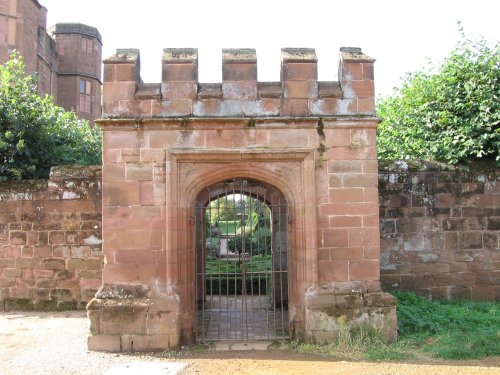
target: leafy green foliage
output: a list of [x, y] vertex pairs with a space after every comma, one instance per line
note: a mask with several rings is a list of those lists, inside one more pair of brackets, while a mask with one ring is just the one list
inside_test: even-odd
[[268, 226], [263, 228], [258, 228], [256, 232], [254, 233], [253, 238], [253, 246], [254, 254], [258, 253], [261, 254], [271, 254], [272, 235], [271, 231]]
[[220, 245], [219, 238], [217, 237], [208, 237], [206, 241], [206, 251], [208, 255], [219, 257], [220, 255]]
[[241, 220], [239, 223], [240, 233], [244, 232], [247, 233], [251, 233], [255, 232], [259, 223], [259, 214], [256, 212], [252, 211], [247, 214], [247, 217], [244, 224], [244, 228], [242, 230], [241, 225]]
[[239, 234], [229, 239], [227, 246], [228, 250], [232, 252], [236, 252], [241, 254], [243, 250], [243, 244], [246, 253], [250, 253], [250, 251], [252, 255], [266, 255], [271, 253], [271, 248], [272, 236], [271, 232], [269, 228], [256, 228], [255, 232], [248, 232], [243, 235]]
[[216, 199], [210, 202], [207, 208], [207, 213], [208, 219], [211, 223], [215, 223], [221, 221], [233, 221], [237, 219], [236, 212], [237, 214], [236, 203], [233, 196], [224, 196], [224, 197]]
[[10, 60], [0, 67], [0, 180], [47, 178], [51, 166], [58, 165], [89, 165], [101, 163], [101, 136], [99, 130], [90, 126], [87, 121], [79, 120], [73, 112], [66, 112], [61, 108], [54, 105], [51, 97], [47, 96], [43, 98], [39, 96], [34, 78], [25, 75], [23, 59], [17, 54], [13, 54]]
[[[234, 259], [224, 258], [219, 259], [212, 257], [207, 257], [206, 270], [207, 275], [235, 274], [240, 275], [242, 272], [242, 265]], [[267, 272], [272, 269], [272, 258], [270, 254], [266, 256], [254, 256], [245, 260], [245, 269], [246, 273]]]
[[379, 116], [383, 119], [378, 131], [378, 150], [380, 159], [432, 159], [446, 162], [450, 164], [477, 158], [492, 158], [500, 162], [500, 45], [489, 46], [485, 40], [475, 41], [467, 40], [462, 30], [462, 39], [444, 62], [434, 70], [418, 71], [407, 76], [400, 88], [396, 90], [394, 96], [379, 101], [377, 108]]
[[253, 245], [253, 240], [251, 236], [252, 235], [247, 234], [243, 235], [239, 234], [229, 239], [227, 245], [228, 250], [232, 252], [236, 252], [240, 254], [243, 252], [248, 252], [252, 249]]

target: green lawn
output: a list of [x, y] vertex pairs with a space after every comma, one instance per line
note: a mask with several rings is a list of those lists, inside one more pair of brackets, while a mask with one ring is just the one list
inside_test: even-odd
[[[213, 257], [207, 257], [206, 270], [207, 275], [232, 274], [240, 274], [242, 271], [242, 265], [238, 258], [232, 259], [222, 258], [218, 259]], [[246, 273], [271, 271], [272, 265], [272, 259], [271, 255], [262, 256], [260, 255], [245, 258], [245, 267]]]
[[242, 273], [243, 262], [236, 258], [234, 259], [207, 257], [206, 266], [206, 275], [205, 280], [207, 293], [214, 295], [241, 295], [243, 292], [243, 283], [248, 293], [257, 294], [270, 294], [272, 261], [271, 255], [265, 256], [256, 255], [251, 257], [245, 258], [246, 281], [243, 280]]
[[238, 220], [234, 221], [221, 221], [219, 222], [219, 226], [222, 235], [236, 235], [237, 233], [237, 226], [239, 222]]

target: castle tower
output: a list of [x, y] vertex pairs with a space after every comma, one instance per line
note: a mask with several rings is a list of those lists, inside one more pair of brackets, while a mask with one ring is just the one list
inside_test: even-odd
[[47, 10], [36, 0], [0, 0], [0, 64], [8, 60], [11, 53], [15, 50], [22, 54], [25, 60], [26, 68], [27, 73], [31, 74], [35, 72], [37, 67], [37, 47], [39, 28], [45, 29], [46, 14]]
[[57, 91], [59, 95], [55, 98], [56, 104], [68, 110], [74, 110], [80, 118], [93, 121], [101, 116], [101, 74], [102, 40], [99, 31], [93, 27], [78, 23], [59, 23], [51, 28], [50, 32], [56, 43], [58, 58], [58, 68]]

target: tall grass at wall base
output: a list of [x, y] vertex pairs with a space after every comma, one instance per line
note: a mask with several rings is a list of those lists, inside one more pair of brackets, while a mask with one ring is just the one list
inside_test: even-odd
[[476, 302], [460, 300], [448, 301], [429, 301], [412, 293], [395, 293], [399, 303], [397, 308], [398, 318], [398, 328], [400, 335], [400, 341], [414, 342], [422, 352], [429, 353], [438, 358], [449, 359], [475, 359], [493, 355], [500, 355], [500, 317], [498, 313], [499, 303], [489, 302]]
[[394, 293], [398, 300], [397, 312], [398, 318], [398, 340], [392, 343], [387, 343], [377, 330], [365, 326], [353, 328], [346, 325], [340, 328], [337, 342], [326, 345], [292, 343], [292, 347], [296, 348], [299, 352], [319, 354], [337, 358], [357, 360], [362, 359], [386, 361], [427, 360], [431, 358], [440, 359], [475, 359], [500, 355], [500, 319], [498, 315], [499, 303], [491, 302], [449, 301], [429, 301], [412, 293]]

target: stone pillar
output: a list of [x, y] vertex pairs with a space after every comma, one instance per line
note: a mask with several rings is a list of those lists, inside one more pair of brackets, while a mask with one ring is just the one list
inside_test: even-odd
[[137, 85], [140, 81], [140, 59], [139, 50], [135, 49], [118, 49], [115, 55], [103, 61], [104, 67], [103, 104], [103, 117], [116, 117], [125, 113], [130, 113], [135, 109], [130, 107], [135, 98], [135, 94], [137, 89]]
[[[370, 326], [378, 331], [389, 340], [396, 338], [396, 314], [394, 297], [380, 290], [380, 245], [378, 211], [378, 191], [376, 141], [376, 126], [369, 124], [351, 123], [341, 128], [326, 119], [317, 130], [324, 135], [324, 143], [329, 146], [329, 150], [321, 153], [327, 164], [317, 162], [317, 181], [325, 181], [325, 189], [319, 192], [322, 203], [318, 213], [321, 226], [318, 235], [318, 284], [309, 288], [306, 293], [306, 341], [324, 343], [334, 340], [342, 329], [349, 329], [363, 325]], [[339, 76], [342, 98], [336, 104], [337, 110], [343, 115], [374, 115], [373, 59], [363, 54], [360, 48], [341, 48], [339, 68]], [[321, 169], [326, 169], [326, 175]]]
[[161, 90], [162, 96], [161, 111], [154, 114], [161, 116], [167, 113], [170, 115], [183, 116], [193, 114], [192, 101], [197, 98], [198, 82], [198, 53], [197, 49], [187, 48], [165, 48], [163, 51], [162, 64], [162, 77]]
[[375, 100], [374, 77], [374, 65], [375, 59], [368, 56], [363, 53], [360, 48], [350, 47], [342, 47], [340, 50], [339, 73], [339, 77], [344, 99], [348, 100], [351, 108], [358, 114], [371, 115], [375, 115]]
[[224, 49], [222, 52], [223, 56], [222, 63], [222, 94], [224, 100], [255, 100], [257, 97], [257, 62], [255, 49]]
[[[167, 350], [178, 346], [180, 339], [180, 298], [174, 286], [167, 283], [165, 238], [164, 229], [166, 225], [165, 210], [165, 151], [148, 148], [151, 142], [145, 140], [143, 132], [124, 129], [119, 125], [111, 130], [103, 128], [103, 169], [102, 206], [106, 213], [103, 217], [103, 251], [105, 258], [103, 273], [103, 283], [95, 297], [87, 306], [91, 335], [88, 342], [89, 349], [111, 351], [142, 351]], [[135, 112], [150, 113], [154, 99], [137, 99], [136, 89], [140, 83], [139, 54], [137, 50], [118, 50], [116, 54], [105, 61], [104, 103], [106, 117], [133, 116]]]

